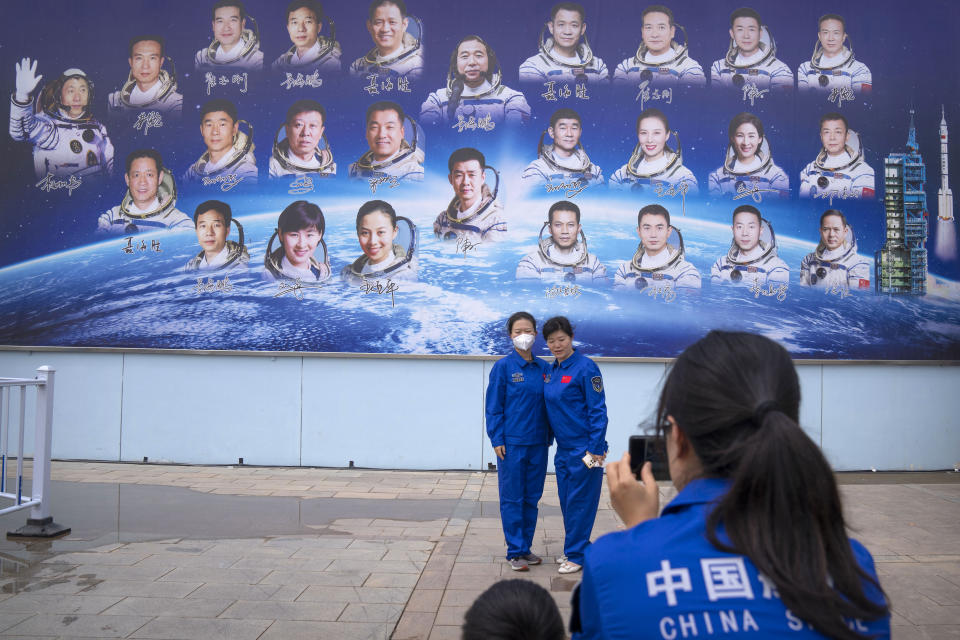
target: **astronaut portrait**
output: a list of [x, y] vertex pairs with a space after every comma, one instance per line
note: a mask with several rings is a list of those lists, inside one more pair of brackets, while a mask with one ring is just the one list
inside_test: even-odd
[[761, 196], [789, 197], [789, 180], [785, 172], [773, 162], [769, 143], [765, 135], [762, 121], [755, 115], [744, 112], [733, 117], [728, 128], [728, 147], [723, 165], [710, 174], [708, 182], [710, 195], [737, 195], [756, 190], [763, 192]]
[[[453, 152], [448, 160], [449, 180], [455, 194], [448, 207], [437, 216], [433, 226], [434, 235], [444, 240], [466, 241], [472, 244], [498, 241], [506, 237], [507, 227], [502, 207], [497, 198], [499, 190], [499, 174], [486, 164], [484, 155], [475, 148], [461, 148]], [[487, 169], [494, 175], [494, 187], [492, 191], [486, 181]]]
[[820, 241], [815, 251], [802, 258], [800, 279], [802, 285], [813, 287], [846, 291], [851, 290], [869, 290], [873, 262], [858, 255], [855, 236], [842, 211], [831, 209], [824, 212], [820, 219]]
[[176, 187], [172, 173], [165, 168], [160, 153], [153, 149], [142, 149], [131, 152], [126, 159], [125, 182], [128, 190], [120, 203], [98, 217], [97, 233], [129, 234], [160, 229], [188, 229], [191, 223], [188, 216], [176, 208], [177, 194]]
[[580, 224], [581, 212], [577, 205], [568, 201], [560, 201], [552, 204], [548, 212], [548, 219], [541, 228], [537, 251], [530, 253], [520, 260], [516, 272], [516, 280], [529, 279], [561, 283], [566, 282], [586, 284], [608, 284], [606, 268], [595, 255], [589, 253], [586, 236]]
[[776, 58], [776, 45], [767, 25], [763, 23], [758, 12], [751, 8], [744, 7], [735, 10], [730, 16], [730, 44], [725, 57], [715, 61], [711, 67], [710, 82], [712, 86], [740, 89], [749, 84], [759, 90], [781, 89], [788, 90], [793, 88], [793, 73], [787, 65]]
[[838, 113], [826, 113], [820, 119], [820, 135], [822, 148], [815, 160], [805, 166], [801, 174], [800, 197], [809, 197], [872, 198], [875, 194], [875, 183], [874, 170], [868, 165], [863, 157], [863, 148], [858, 134], [849, 128], [846, 117]]
[[215, 70], [230, 70], [253, 71], [263, 69], [263, 53], [260, 49], [259, 30], [255, 19], [247, 14], [244, 4], [241, 0], [218, 0], [214, 5], [212, 11], [212, 22], [213, 40], [208, 46], [198, 51], [195, 56], [195, 68], [202, 71]]
[[[233, 219], [232, 210], [229, 204], [218, 200], [208, 200], [197, 206], [194, 215], [194, 225], [201, 251], [185, 265], [184, 270], [188, 272], [202, 272], [227, 271], [247, 268], [249, 261], [249, 255], [244, 243], [244, 235], [243, 228], [237, 220]], [[238, 241], [228, 240], [231, 223], [238, 228]]]
[[[581, 144], [582, 122], [580, 115], [571, 108], [560, 108], [551, 115], [549, 127], [541, 134], [538, 146], [538, 157], [526, 167], [522, 175], [522, 181], [531, 184], [547, 184], [572, 180], [582, 180], [586, 184], [604, 184], [604, 178], [600, 167], [592, 163]], [[545, 144], [544, 140], [548, 135], [553, 144]]]
[[[325, 222], [323, 213], [317, 205], [301, 199], [290, 204], [281, 213], [278, 219], [277, 227], [268, 241], [264, 263], [265, 270], [263, 276], [265, 280], [296, 280], [305, 285], [316, 284], [329, 279], [331, 272], [328, 254], [324, 240]], [[273, 250], [273, 241], [278, 240], [278, 248]]]
[[422, 138], [415, 122], [406, 115], [399, 104], [389, 101], [382, 101], [373, 104], [367, 109], [365, 135], [369, 150], [349, 166], [349, 177], [367, 179], [389, 176], [401, 180], [423, 181], [424, 176], [424, 150], [420, 142]]
[[99, 176], [104, 178], [113, 172], [114, 150], [106, 128], [92, 115], [93, 84], [82, 70], [74, 68], [68, 69], [52, 82], [48, 82], [35, 98], [34, 94], [44, 76], [36, 74], [39, 61], [24, 57], [15, 67], [15, 89], [11, 96], [9, 132], [14, 141], [31, 142], [36, 178], [42, 179], [49, 175], [58, 178], [73, 176], [80, 178]]
[[614, 277], [614, 287], [627, 287], [641, 290], [651, 286], [675, 292], [684, 289], [701, 289], [701, 276], [693, 265], [685, 260], [682, 235], [670, 222], [670, 215], [667, 209], [657, 203], [643, 207], [638, 214], [637, 233], [640, 239], [640, 243], [632, 259], [621, 263]]
[[777, 284], [787, 284], [789, 280], [789, 267], [778, 257], [776, 239], [771, 225], [761, 214], [757, 208], [751, 205], [740, 205], [734, 209], [732, 221], [733, 238], [727, 254], [717, 259], [711, 269], [711, 284], [734, 284], [755, 287], [766, 287], [768, 283]]
[[[693, 173], [682, 164], [682, 152], [677, 134], [671, 130], [667, 117], [657, 108], [648, 108], [639, 115], [636, 123], [638, 141], [627, 163], [618, 169], [610, 179], [609, 186], [613, 189], [654, 192], [658, 186], [682, 188], [688, 194], [698, 194], [698, 182]], [[672, 133], [676, 150], [667, 145]]]
[[365, 203], [360, 207], [356, 219], [357, 237], [363, 254], [342, 269], [341, 276], [347, 283], [358, 284], [365, 280], [389, 279], [395, 281], [416, 282], [418, 275], [417, 252], [417, 231], [415, 225], [407, 218], [397, 215], [393, 206], [382, 200], [373, 200]]
[[818, 37], [811, 59], [801, 64], [797, 73], [798, 89], [803, 90], [809, 89], [826, 92], [842, 89], [848, 89], [854, 93], [869, 92], [872, 88], [872, 75], [869, 68], [855, 58], [849, 36], [846, 32], [845, 18], [836, 14], [827, 14], [818, 19]]
[[602, 59], [595, 56], [586, 37], [586, 15], [582, 5], [572, 2], [560, 2], [552, 7], [549, 20], [541, 31], [538, 40], [538, 53], [522, 63], [519, 70], [520, 83], [543, 83], [548, 81], [590, 83], [600, 83], [608, 78], [608, 70]]
[[[207, 102], [202, 108], [200, 114], [200, 130], [207, 150], [188, 169], [184, 176], [184, 182], [203, 182], [204, 178], [221, 178], [233, 180], [245, 180], [253, 184], [257, 183], [258, 173], [253, 153], [254, 147], [252, 126], [244, 121], [238, 119], [237, 110], [233, 103], [225, 99], [214, 99]], [[242, 121], [247, 126], [248, 132], [241, 131], [239, 126]]]
[[[671, 10], [663, 5], [650, 5], [642, 11], [641, 42], [635, 55], [622, 61], [615, 70], [613, 80], [614, 85], [626, 85], [637, 88], [642, 81], [648, 81], [653, 87], [673, 87], [684, 86], [705, 87], [706, 79], [701, 65], [689, 56], [686, 32], [682, 26], [676, 24]], [[683, 43], [678, 43], [675, 38], [678, 28], [683, 35]]]
[[111, 112], [119, 113], [145, 111], [157, 111], [162, 114], [181, 115], [183, 98], [177, 91], [177, 80], [175, 70], [169, 71], [163, 68], [167, 60], [164, 39], [158, 35], [142, 35], [130, 39], [128, 61], [130, 68], [129, 76], [120, 89], [109, 94], [108, 99], [108, 106]]
[[[322, 177], [332, 176], [336, 174], [336, 166], [332, 152], [324, 134], [326, 121], [326, 110], [320, 103], [310, 99], [302, 99], [293, 103], [287, 112], [285, 121], [275, 134], [272, 153], [269, 164], [269, 176], [273, 178], [288, 176], [316, 175]], [[280, 140], [281, 132], [285, 136]]]
[[[318, 71], [322, 73], [341, 71], [341, 48], [336, 39], [333, 22], [326, 18], [321, 4], [316, 0], [292, 0], [287, 6], [285, 14], [287, 29], [292, 46], [272, 63], [272, 69], [276, 71], [303, 72]], [[321, 35], [324, 21], [329, 24], [330, 36]]]
[[[350, 75], [361, 80], [371, 74], [384, 75], [390, 77], [417, 80], [422, 76], [424, 63], [424, 52], [422, 44], [423, 32], [422, 22], [409, 15], [404, 0], [373, 0], [370, 4], [366, 26], [375, 46], [365, 55], [355, 60], [350, 66]], [[408, 31], [411, 26], [415, 26], [415, 35]]]
[[472, 117], [477, 121], [487, 118], [494, 124], [527, 122], [530, 117], [530, 107], [523, 94], [502, 84], [502, 72], [495, 53], [480, 36], [470, 35], [462, 39], [453, 52], [448, 70], [446, 87], [431, 93], [421, 107], [421, 122], [428, 124], [449, 124], [468, 120]]

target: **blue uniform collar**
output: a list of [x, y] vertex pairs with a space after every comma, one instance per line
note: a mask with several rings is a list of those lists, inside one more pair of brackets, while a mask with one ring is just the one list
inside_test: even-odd
[[663, 510], [662, 515], [681, 510], [689, 506], [717, 502], [726, 494], [731, 485], [731, 480], [723, 478], [699, 478], [691, 481], [678, 494]]
[[567, 359], [562, 362], [555, 360], [553, 364], [553, 368], [568, 368], [574, 364], [579, 358], [583, 357], [575, 348], [572, 354]]
[[523, 358], [514, 347], [507, 358], [513, 358], [518, 366], [524, 367], [528, 365], [537, 365], [537, 356], [534, 355], [532, 361], [528, 361]]

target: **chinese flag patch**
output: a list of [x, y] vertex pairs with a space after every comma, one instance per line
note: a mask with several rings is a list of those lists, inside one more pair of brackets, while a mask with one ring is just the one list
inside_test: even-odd
[[875, 190], [871, 188], [867, 188], [865, 186], [862, 190], [862, 197], [865, 198], [873, 198], [875, 195]]
[[571, 382], [572, 378], [571, 376], [565, 375], [566, 376], [562, 376], [561, 381], [562, 384], [566, 384], [570, 382]]
[[870, 288], [870, 281], [867, 279], [860, 278], [858, 282], [858, 289], [866, 289]]

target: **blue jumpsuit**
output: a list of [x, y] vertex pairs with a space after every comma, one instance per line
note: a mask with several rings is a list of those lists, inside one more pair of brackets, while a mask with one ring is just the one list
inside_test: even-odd
[[603, 470], [600, 466], [588, 470], [582, 459], [587, 451], [595, 455], [604, 455], [607, 450], [606, 436], [607, 416], [601, 373], [593, 361], [575, 350], [563, 363], [555, 362], [548, 372], [544, 394], [550, 425], [557, 442], [554, 464], [565, 532], [564, 553], [570, 562], [582, 565], [594, 523], [602, 486]]
[[[624, 531], [607, 534], [596, 541], [588, 551], [579, 592], [574, 595], [574, 618], [578, 608], [582, 631], [574, 634], [573, 639], [661, 638], [665, 640], [692, 638], [703, 640], [716, 637], [793, 638], [798, 640], [823, 637], [784, 606], [773, 582], [758, 572], [749, 558], [715, 549], [706, 538], [706, 522], [715, 502], [728, 491], [729, 480], [713, 478], [692, 480], [664, 509], [661, 516]], [[875, 634], [880, 638], [890, 638], [890, 617], [872, 621], [847, 620], [848, 627], [862, 634]], [[855, 559], [868, 575], [877, 578], [871, 554], [858, 542], [850, 540]], [[882, 594], [864, 580], [865, 595], [874, 602], [883, 602]], [[730, 543], [721, 526], [717, 535], [722, 542]]]
[[496, 362], [490, 372], [485, 402], [486, 430], [493, 447], [506, 446], [505, 459], [498, 461], [498, 479], [501, 519], [507, 546], [507, 560], [530, 553], [538, 515], [538, 504], [543, 492], [550, 436], [543, 398], [544, 379], [550, 365], [536, 356], [531, 363], [527, 361], [514, 349], [509, 355]]

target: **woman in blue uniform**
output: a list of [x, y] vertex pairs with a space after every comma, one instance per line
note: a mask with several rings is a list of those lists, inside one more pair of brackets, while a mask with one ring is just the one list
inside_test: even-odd
[[554, 460], [559, 499], [565, 528], [564, 552], [558, 572], [562, 574], [574, 573], [581, 570], [595, 519], [602, 485], [603, 462], [607, 449], [606, 437], [607, 415], [601, 374], [596, 364], [573, 348], [573, 329], [567, 317], [560, 316], [549, 319], [543, 326], [543, 335], [551, 352], [556, 358], [545, 379], [544, 395], [549, 422], [558, 444]]
[[660, 396], [656, 420], [665, 437], [670, 477], [679, 492], [658, 517], [659, 498], [649, 461], [643, 464], [640, 483], [631, 472], [629, 454], [606, 468], [612, 504], [629, 530], [604, 535], [588, 550], [582, 583], [573, 601], [583, 628], [573, 638], [687, 638], [724, 637], [845, 638], [890, 637], [890, 610], [878, 581], [872, 557], [863, 545], [847, 537], [841, 503], [833, 472], [819, 448], [798, 425], [800, 390], [797, 374], [787, 351], [772, 340], [752, 334], [714, 331], [682, 352], [671, 369]]
[[507, 323], [507, 332], [513, 343], [514, 351], [496, 362], [490, 372], [485, 402], [486, 430], [498, 458], [498, 479], [501, 519], [507, 546], [507, 559], [514, 571], [527, 571], [530, 564], [540, 564], [542, 559], [530, 551], [538, 515], [538, 504], [543, 492], [550, 435], [543, 399], [544, 378], [549, 367], [547, 362], [532, 355], [532, 347], [536, 337], [536, 321], [530, 313], [520, 311], [510, 316]]

